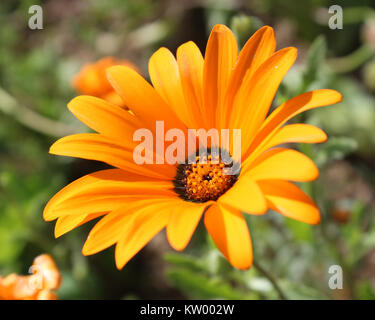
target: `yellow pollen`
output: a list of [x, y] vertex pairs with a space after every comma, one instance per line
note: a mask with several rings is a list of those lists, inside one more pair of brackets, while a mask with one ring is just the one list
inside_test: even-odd
[[220, 161], [220, 157], [209, 155], [208, 156], [204, 155], [201, 159], [199, 155], [195, 157], [197, 163], [187, 164], [180, 164], [180, 175], [177, 175], [174, 183], [176, 192], [179, 193], [182, 198], [189, 201], [200, 202], [205, 202], [211, 200], [216, 200], [230, 188], [231, 188], [237, 179], [237, 175], [229, 175], [223, 174], [223, 169], [227, 166], [222, 162]]

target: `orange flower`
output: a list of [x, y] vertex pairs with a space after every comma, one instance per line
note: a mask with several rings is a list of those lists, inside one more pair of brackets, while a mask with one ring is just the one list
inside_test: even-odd
[[113, 66], [117, 65], [121, 65], [129, 67], [137, 71], [137, 68], [130, 62], [126, 60], [118, 60], [112, 57], [106, 57], [101, 59], [94, 63], [85, 65], [81, 70], [74, 78], [72, 82], [72, 85], [79, 93], [93, 96], [101, 98], [109, 102], [123, 107], [124, 105], [123, 101], [119, 95], [115, 91], [107, 79], [105, 73], [107, 68]]
[[48, 254], [43, 254], [34, 259], [32, 267], [31, 266], [32, 275], [24, 276], [20, 276], [15, 274], [11, 274], [4, 278], [0, 277], [0, 300], [56, 300], [57, 298], [56, 294], [51, 292], [59, 288], [61, 281], [61, 277], [58, 269], [52, 258]]
[[[132, 112], [127, 112], [117, 106], [95, 97], [81, 96], [72, 100], [67, 106], [73, 114], [98, 133], [78, 134], [59, 139], [50, 149], [49, 153], [102, 161], [115, 167], [84, 176], [63, 189], [52, 198], [45, 208], [44, 219], [48, 221], [57, 219], [55, 231], [56, 238], [94, 218], [102, 217], [90, 232], [82, 251], [84, 255], [91, 255], [116, 244], [115, 256], [117, 268], [121, 268], [160, 231], [165, 227], [169, 242], [174, 249], [183, 250], [189, 242], [202, 216], [207, 230], [221, 252], [234, 267], [247, 270], [252, 264], [252, 246], [248, 227], [243, 214], [265, 214], [268, 208], [279, 212], [284, 216], [311, 224], [317, 224], [320, 220], [319, 210], [311, 199], [290, 181], [311, 181], [318, 177], [318, 169], [309, 158], [297, 151], [275, 146], [292, 142], [316, 143], [326, 141], [326, 134], [317, 127], [305, 124], [283, 125], [290, 119], [303, 111], [340, 102], [342, 96], [334, 90], [318, 90], [302, 94], [286, 102], [267, 115], [279, 84], [296, 59], [296, 48], [286, 48], [275, 52], [275, 41], [273, 29], [267, 26], [260, 29], [250, 38], [239, 54], [234, 34], [225, 25], [216, 25], [211, 32], [204, 59], [194, 42], [183, 43], [177, 50], [177, 59], [165, 48], [160, 48], [149, 60], [149, 71], [153, 87], [131, 68], [119, 66], [108, 68], [107, 73], [110, 82]], [[146, 128], [155, 133], [155, 121], [165, 122], [165, 130], [177, 128], [185, 131], [189, 128], [216, 128], [241, 129], [241, 172], [237, 175], [223, 178], [223, 163], [213, 164], [209, 158], [207, 164], [151, 164], [137, 165], [133, 159], [133, 151], [137, 144], [133, 139], [133, 134], [137, 128]]]

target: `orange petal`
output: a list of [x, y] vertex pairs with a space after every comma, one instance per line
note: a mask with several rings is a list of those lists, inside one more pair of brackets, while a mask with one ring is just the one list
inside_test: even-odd
[[322, 89], [302, 94], [289, 100], [277, 108], [266, 119], [256, 136], [247, 153], [250, 154], [250, 158], [253, 158], [252, 153], [258, 146], [267, 144], [268, 142], [282, 125], [295, 116], [305, 111], [312, 109], [337, 103], [341, 101], [342, 97], [340, 93], [334, 90]]
[[172, 186], [157, 182], [150, 182], [132, 182], [130, 183], [124, 182], [118, 185], [105, 186], [102, 188], [98, 187], [95, 191], [88, 193], [83, 192], [73, 198], [56, 205], [53, 211], [55, 216], [76, 215], [84, 215], [99, 212], [111, 211], [127, 204], [130, 198], [136, 198], [140, 199], [145, 198], [157, 198], [161, 196], [176, 198], [176, 193], [172, 190]]
[[115, 105], [124, 109], [124, 110], [128, 110], [128, 107], [125, 106], [124, 102], [121, 97], [117, 94], [115, 90], [111, 87], [113, 89], [110, 92], [102, 96], [99, 97], [113, 105]]
[[238, 51], [236, 39], [234, 35], [230, 29], [223, 25], [215, 25], [211, 32], [207, 45], [204, 62], [204, 70], [203, 79], [204, 91], [204, 115], [208, 121], [208, 128], [215, 128], [215, 120], [217, 109], [223, 104], [230, 76], [233, 68], [237, 60], [238, 55]]
[[171, 202], [166, 201], [164, 202], [152, 204], [142, 209], [135, 215], [132, 218], [126, 225], [121, 238], [116, 245], [115, 253], [116, 265], [118, 269], [123, 268], [126, 263], [136, 254], [159, 232], [167, 225], [170, 216]]
[[151, 80], [155, 89], [158, 93], [172, 108], [182, 122], [184, 122], [188, 127], [192, 127], [191, 115], [185, 102], [178, 65], [174, 56], [167, 48], [161, 48], [153, 54], [149, 61], [149, 72]]
[[120, 107], [98, 98], [90, 96], [78, 96], [72, 100], [68, 105], [69, 110], [81, 121], [89, 127], [107, 137], [117, 140], [128, 147], [134, 147], [135, 143], [133, 140], [133, 134], [138, 128], [142, 127], [142, 125], [135, 116]]
[[204, 61], [201, 53], [198, 47], [191, 41], [183, 44], [177, 49], [177, 61], [184, 95], [187, 106], [194, 122], [191, 127], [197, 129], [206, 127], [205, 122], [205, 118], [202, 116], [204, 111], [203, 108], [203, 71]]
[[246, 160], [245, 162], [248, 163], [253, 159], [254, 159], [265, 151], [271, 148], [282, 144], [289, 143], [319, 143], [327, 141], [327, 136], [324, 131], [317, 127], [307, 124], [290, 124], [292, 125], [287, 125], [276, 130], [275, 134], [264, 140], [251, 154]]
[[60, 216], [57, 220], [55, 227], [55, 238], [57, 238], [78, 227], [81, 225], [94, 219], [106, 213], [104, 212], [98, 212], [100, 213], [86, 214], [68, 215], [64, 216]]
[[132, 69], [122, 66], [115, 66], [107, 69], [108, 79], [114, 88], [123, 99], [125, 103], [133, 113], [148, 125], [151, 130], [155, 128], [155, 121], [166, 121], [165, 126], [166, 130], [173, 128], [186, 128], [174, 113], [172, 108], [163, 100], [155, 90], [145, 79]]
[[248, 175], [244, 174], [242, 175], [240, 174], [239, 178], [231, 188], [224, 194], [218, 199], [218, 203], [227, 205], [243, 212], [251, 214], [263, 214], [267, 211], [267, 207], [265, 199], [263, 194], [256, 182]]
[[245, 77], [239, 90], [235, 98], [229, 124], [231, 128], [241, 128], [242, 151], [246, 152], [255, 133], [260, 127], [266, 116], [273, 100], [276, 92], [283, 78], [296, 59], [298, 51], [294, 48], [286, 48], [276, 52], [258, 68], [256, 72], [250, 77]]
[[113, 91], [113, 89], [108, 81], [106, 77], [105, 71], [108, 67], [116, 65], [124, 65], [137, 70], [136, 66], [133, 65], [130, 61], [124, 60], [119, 60], [112, 57], [105, 57], [93, 63], [86, 64], [81, 70], [74, 78], [72, 82], [73, 86], [79, 93], [94, 96], [104, 96]]
[[[173, 187], [171, 182], [165, 182], [158, 180], [147, 179], [143, 177], [131, 174], [125, 171], [118, 169], [110, 169], [96, 172], [85, 176], [78, 179], [62, 189], [55, 196], [51, 198], [44, 210], [43, 216], [45, 220], [49, 221], [57, 218], [63, 214], [62, 209], [70, 210], [64, 215], [74, 212], [74, 207], [78, 208], [77, 213], [88, 214], [106, 211], [111, 211], [118, 207], [118, 201], [114, 201], [116, 197], [129, 195], [140, 194], [149, 195], [153, 194], [158, 195], [170, 195], [175, 194], [171, 190]], [[84, 201], [86, 201], [87, 211], [79, 211], [80, 208], [83, 208]], [[88, 210], [90, 205], [92, 206], [92, 211]], [[81, 203], [78, 202], [74, 199], [80, 199]], [[102, 196], [101, 200], [97, 198]], [[102, 206], [101, 210], [98, 206]], [[97, 199], [97, 204], [94, 203]], [[74, 204], [70, 205], [71, 201]], [[127, 199], [122, 200], [127, 201]]]
[[106, 78], [102, 76], [104, 75], [103, 70], [108, 67], [114, 62], [112, 58], [104, 58], [95, 63], [86, 64], [80, 71], [72, 80], [72, 85], [79, 93], [96, 96], [100, 96], [110, 91], [111, 87]]
[[161, 196], [170, 197], [177, 197], [173, 191], [164, 189], [159, 190], [151, 186], [136, 190], [135, 191], [131, 189], [131, 185], [129, 185], [127, 193], [119, 195], [106, 195], [84, 194], [68, 200], [56, 205], [53, 211], [54, 216], [61, 217], [69, 215], [85, 215], [94, 213], [107, 212], [117, 209], [128, 204], [133, 199], [137, 199], [141, 200], [147, 198], [152, 199], [156, 199]]
[[[57, 266], [55, 262], [51, 256], [47, 254], [42, 254], [35, 258], [33, 262], [32, 268], [33, 274], [43, 278], [43, 282], [42, 280], [43, 289], [53, 290], [57, 290], [60, 286], [61, 282], [61, 276]], [[37, 288], [40, 289], [42, 288]]]
[[134, 199], [126, 205], [108, 214], [98, 222], [90, 232], [82, 250], [83, 255], [91, 255], [103, 250], [111, 246], [120, 240], [127, 227], [127, 225], [131, 220], [134, 215], [146, 206], [154, 203], [154, 200], [136, 200]]
[[232, 73], [239, 73], [236, 77], [240, 77], [249, 76], [255, 72], [263, 62], [267, 60], [274, 52], [276, 47], [276, 41], [274, 33], [273, 28], [269, 26], [264, 26], [256, 32], [254, 34], [246, 43], [242, 49], [239, 56], [238, 62], [235, 69]]
[[238, 210], [230, 210], [223, 206], [214, 205], [209, 208], [205, 214], [204, 221], [207, 230], [219, 249], [232, 265], [237, 268], [245, 270], [251, 267], [253, 258], [252, 253], [252, 246], [248, 227], [244, 218]]
[[235, 67], [231, 73], [229, 84], [226, 95], [225, 109], [219, 111], [217, 116], [221, 116], [220, 123], [223, 123], [223, 127], [227, 127], [229, 122], [227, 118], [228, 110], [233, 103], [234, 98], [242, 83], [245, 77], [249, 79], [263, 62], [269, 58], [275, 52], [276, 42], [272, 27], [264, 26], [256, 32], [254, 34], [246, 43], [239, 54], [238, 61]]
[[180, 203], [176, 203], [176, 207], [172, 211], [168, 222], [167, 229], [167, 235], [169, 242], [174, 249], [179, 251], [184, 250], [191, 238], [196, 228], [205, 209], [211, 202], [207, 202], [202, 204], [185, 202], [181, 201]]
[[271, 138], [267, 148], [270, 148], [280, 144], [296, 142], [301, 143], [319, 143], [327, 141], [327, 136], [324, 131], [317, 127], [312, 125], [306, 124], [291, 124], [280, 128], [272, 139]]
[[91, 134], [77, 134], [64, 137], [53, 144], [50, 149], [50, 153], [58, 155], [68, 156], [92, 160], [101, 161], [118, 168], [130, 171], [142, 175], [153, 177], [165, 178], [168, 177], [173, 178], [175, 174], [175, 169], [169, 165], [152, 164], [138, 165], [133, 161], [133, 149], [125, 147], [114, 141], [99, 134]]
[[293, 184], [286, 181], [278, 180], [266, 180], [258, 182], [265, 195], [271, 209], [279, 212], [285, 216], [309, 224], [318, 224], [320, 221], [320, 215], [319, 210], [311, 198], [309, 197], [296, 186]]
[[5, 299], [14, 300], [35, 300], [37, 295], [38, 291], [36, 284], [39, 284], [39, 279], [32, 275], [26, 276], [20, 276], [15, 274], [11, 274], [3, 279], [3, 283], [7, 290], [6, 294], [7, 298]]
[[279, 148], [275, 148], [264, 153], [258, 158], [254, 162], [250, 167], [242, 169], [246, 172], [255, 180], [278, 179], [297, 181], [308, 181], [315, 180], [319, 175], [319, 171], [311, 159], [299, 152], [291, 149]]

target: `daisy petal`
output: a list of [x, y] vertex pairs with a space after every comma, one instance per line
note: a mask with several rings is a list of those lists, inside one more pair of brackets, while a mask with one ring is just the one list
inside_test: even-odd
[[237, 210], [231, 210], [219, 205], [214, 205], [209, 208], [205, 214], [204, 221], [207, 230], [218, 248], [232, 265], [237, 268], [245, 270], [251, 267], [253, 258], [252, 253], [252, 246], [249, 231], [246, 222], [241, 213]]
[[205, 128], [203, 113], [203, 69], [204, 61], [201, 53], [198, 47], [192, 42], [190, 41], [183, 44], [177, 49], [177, 59], [181, 80], [183, 90], [187, 106], [188, 106], [191, 117], [194, 121], [192, 124], [191, 128]]
[[131, 190], [130, 185], [126, 193], [122, 194], [110, 194], [106, 195], [96, 194], [85, 194], [75, 197], [56, 205], [53, 210], [54, 216], [62, 217], [68, 215], [86, 215], [91, 213], [115, 210], [128, 204], [133, 199], [156, 198], [159, 196], [168, 196], [172, 197], [176, 195], [170, 190], [158, 190], [153, 186], [139, 188], [136, 190]]
[[139, 165], [136, 164], [133, 159], [133, 149], [124, 147], [113, 140], [105, 137], [99, 134], [89, 134], [77, 134], [64, 137], [60, 139], [51, 146], [50, 151], [51, 154], [61, 155], [93, 160], [101, 161], [118, 168], [131, 171], [137, 174], [153, 177], [165, 178], [168, 177], [173, 178], [175, 171], [172, 166], [151, 164]]
[[174, 56], [167, 48], [161, 48], [153, 54], [149, 61], [149, 72], [151, 80], [155, 89], [159, 94], [173, 109], [181, 121], [183, 121], [187, 126], [191, 127], [192, 123], [190, 119], [190, 113], [186, 105], [181, 82], [178, 65]]
[[143, 208], [132, 217], [131, 221], [128, 222], [122, 232], [122, 236], [116, 246], [115, 253], [116, 265], [118, 269], [122, 269], [127, 262], [136, 254], [158, 233], [167, 225], [170, 215], [171, 203], [166, 201], [162, 203], [155, 203]]
[[226, 95], [226, 103], [222, 106], [226, 106], [218, 114], [224, 127], [227, 127], [227, 108], [232, 105], [234, 98], [242, 83], [246, 74], [246, 78], [250, 78], [262, 63], [270, 57], [275, 52], [276, 42], [272, 27], [266, 26], [257, 31], [246, 43], [240, 52], [237, 63], [231, 74], [229, 84]]
[[319, 210], [311, 198], [309, 197], [296, 186], [293, 184], [286, 181], [278, 180], [265, 180], [263, 181], [259, 181], [259, 185], [264, 193], [270, 208], [275, 211], [279, 212], [285, 216], [309, 224], [318, 224], [320, 221], [320, 215]]
[[244, 163], [249, 163], [253, 159], [254, 159], [265, 151], [271, 148], [282, 144], [289, 143], [319, 143], [327, 141], [327, 136], [324, 131], [317, 127], [307, 124], [290, 124], [292, 125], [287, 125], [278, 129], [273, 136], [270, 136], [269, 139], [265, 139], [251, 154], [245, 161]]
[[340, 102], [342, 98], [341, 94], [335, 90], [321, 89], [305, 93], [291, 99], [286, 102], [274, 110], [267, 118], [258, 132], [247, 153], [252, 157], [253, 152], [260, 144], [265, 145], [273, 136], [282, 125], [295, 116], [303, 112], [308, 110], [333, 104]]
[[327, 141], [327, 136], [324, 131], [317, 127], [312, 125], [306, 124], [291, 124], [280, 128], [272, 139], [271, 138], [268, 147], [266, 148], [270, 148], [284, 143], [293, 143], [291, 142], [300, 143], [319, 143]]
[[253, 76], [245, 78], [235, 98], [229, 124], [231, 128], [241, 128], [242, 151], [246, 151], [255, 133], [261, 126], [267, 114], [277, 90], [283, 78], [296, 59], [298, 51], [294, 48], [286, 48], [276, 52], [257, 69]]
[[128, 205], [122, 207], [108, 214], [97, 223], [90, 232], [82, 250], [83, 255], [91, 255], [101, 251], [111, 246], [120, 240], [123, 235], [124, 230], [126, 230], [127, 225], [131, 220], [135, 214], [144, 208], [155, 203], [153, 200], [139, 200], [133, 199], [133, 201], [129, 201]]
[[101, 212], [97, 213], [89, 214], [70, 215], [62, 216], [58, 218], [55, 226], [55, 238], [57, 238], [78, 227], [81, 225], [105, 214], [105, 212]]
[[127, 197], [137, 195], [149, 196], [152, 194], [162, 196], [174, 196], [172, 183], [167, 181], [154, 180], [135, 175], [119, 169], [109, 169], [100, 171], [84, 176], [68, 185], [61, 190], [49, 201], [44, 210], [43, 215], [45, 220], [50, 221], [62, 216], [70, 214], [78, 214], [85, 215], [105, 211], [111, 211], [118, 208], [122, 204], [127, 201]]
[[273, 28], [268, 26], [264, 26], [256, 32], [254, 34], [246, 43], [242, 49], [239, 56], [238, 61], [234, 70], [233, 69], [233, 73], [238, 73], [237, 77], [243, 78], [246, 73], [246, 76], [250, 76], [258, 69], [261, 64], [265, 61], [274, 53], [276, 46], [276, 41], [274, 33]]
[[166, 130], [173, 128], [186, 128], [177, 117], [170, 106], [163, 100], [155, 90], [144, 78], [131, 68], [122, 66], [115, 66], [107, 69], [107, 75], [110, 82], [114, 88], [123, 99], [125, 103], [134, 114], [147, 124], [149, 129], [154, 130], [155, 126], [155, 121], [165, 121]]
[[230, 29], [223, 25], [215, 25], [211, 33], [207, 44], [204, 62], [204, 72], [203, 76], [204, 94], [204, 115], [207, 119], [209, 128], [215, 128], [215, 121], [216, 109], [224, 103], [225, 95], [231, 73], [238, 56], [238, 51], [236, 39], [234, 35]]
[[238, 181], [225, 193], [218, 199], [218, 203], [227, 205], [243, 212], [251, 214], [263, 214], [267, 211], [267, 207], [265, 199], [263, 194], [261, 190], [255, 181], [248, 175], [244, 174], [239, 176]]
[[275, 148], [264, 153], [251, 164], [250, 167], [242, 169], [246, 172], [255, 180], [279, 179], [297, 181], [311, 181], [316, 179], [319, 175], [319, 171], [311, 159], [299, 152], [291, 149], [279, 148]]
[[68, 105], [69, 110], [82, 122], [92, 129], [105, 136], [111, 138], [120, 142], [129, 148], [133, 148], [136, 144], [133, 140], [133, 135], [134, 131], [141, 127], [141, 124], [136, 117], [127, 111], [120, 107], [107, 102], [107, 101], [91, 96], [78, 96], [72, 100]]
[[171, 246], [176, 250], [181, 251], [186, 247], [190, 240], [195, 230], [206, 207], [210, 205], [210, 201], [202, 204], [194, 203], [190, 203], [181, 201], [180, 203], [176, 204], [176, 206], [171, 213], [170, 218], [168, 222], [167, 229], [167, 234], [168, 240]]

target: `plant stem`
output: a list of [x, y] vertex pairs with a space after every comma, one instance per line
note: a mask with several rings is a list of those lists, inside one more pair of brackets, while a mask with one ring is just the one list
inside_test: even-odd
[[274, 277], [260, 265], [259, 264], [258, 262], [254, 261], [253, 264], [254, 267], [265, 277], [271, 282], [274, 288], [277, 292], [281, 300], [287, 300], [287, 298], [283, 291], [278, 284]]
[[348, 55], [343, 57], [328, 59], [328, 63], [333, 69], [337, 73], [345, 73], [349, 72], [358, 68], [371, 58], [374, 56], [374, 50], [368, 45], [364, 44], [359, 48], [355, 51]]
[[54, 137], [60, 137], [72, 134], [77, 131], [74, 127], [64, 123], [49, 119], [30, 109], [18, 103], [16, 99], [4, 90], [5, 89], [0, 88], [0, 110], [6, 114], [11, 116], [20, 123], [25, 126], [42, 134]]

